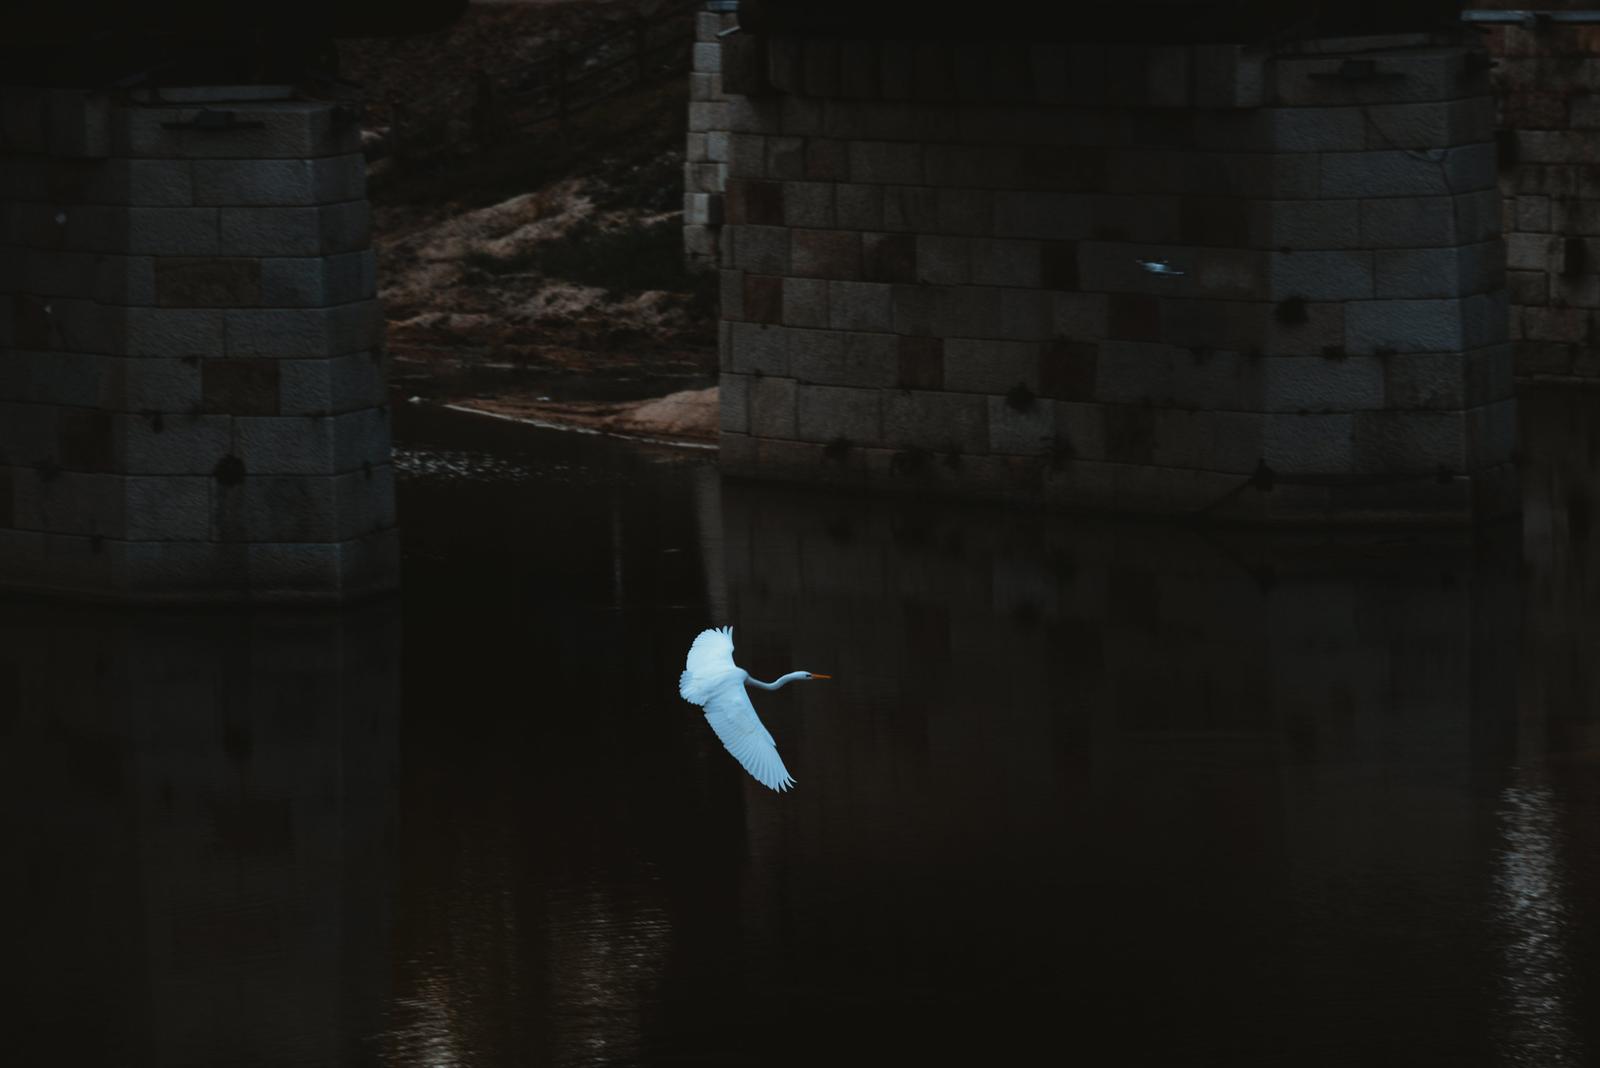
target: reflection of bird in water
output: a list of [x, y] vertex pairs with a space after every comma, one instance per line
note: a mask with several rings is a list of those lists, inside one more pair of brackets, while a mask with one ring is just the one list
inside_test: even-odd
[[759, 720], [745, 689], [746, 684], [774, 691], [793, 681], [831, 678], [827, 675], [803, 671], [793, 671], [769, 683], [755, 679], [733, 663], [732, 627], [703, 630], [692, 643], [680, 681], [680, 695], [689, 702], [704, 707], [706, 719], [726, 748], [755, 779], [773, 790], [784, 791], [794, 784], [776, 749], [774, 740]]

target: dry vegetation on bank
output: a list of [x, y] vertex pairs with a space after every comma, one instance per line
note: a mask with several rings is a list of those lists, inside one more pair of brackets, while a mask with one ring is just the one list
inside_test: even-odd
[[[363, 85], [368, 138], [386, 139], [397, 116], [410, 128], [449, 136], [449, 151], [380, 158], [372, 165], [370, 182], [381, 291], [389, 319], [389, 345], [407, 389], [444, 400], [527, 406], [537, 395], [584, 394], [584, 383], [649, 380], [655, 392], [706, 386], [715, 372], [715, 282], [684, 269], [681, 242], [682, 171], [688, 78], [682, 67], [658, 65], [634, 88], [579, 113], [566, 123], [497, 131], [476, 144], [473, 106], [481, 72], [508, 71], [564, 43], [576, 45], [667, 7], [639, 0], [561, 0], [543, 3], [474, 3], [448, 31], [414, 38], [347, 42], [341, 52], [342, 76]], [[678, 15], [686, 39], [693, 34], [689, 15]]]

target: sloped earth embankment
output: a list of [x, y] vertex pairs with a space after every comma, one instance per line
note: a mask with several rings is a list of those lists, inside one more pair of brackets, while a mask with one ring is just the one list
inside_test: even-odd
[[[420, 161], [385, 159], [373, 166], [374, 235], [396, 387], [406, 399], [470, 408], [551, 424], [673, 440], [715, 441], [715, 279], [685, 269], [681, 243], [682, 168], [688, 75], [666, 73], [578, 116], [563, 129], [506, 130], [487, 146], [461, 139], [455, 148]], [[556, 42], [582, 39], [652, 6], [640, 0], [568, 0], [537, 4], [473, 4], [459, 24], [427, 41], [357, 42], [344, 55], [346, 73], [367, 85], [370, 128], [387, 114], [382, 103], [410, 94], [402, 107], [460, 109], [478, 69], [496, 69]]]

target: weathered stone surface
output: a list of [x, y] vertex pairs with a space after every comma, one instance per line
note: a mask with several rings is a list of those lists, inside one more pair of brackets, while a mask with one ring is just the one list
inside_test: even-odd
[[1346, 344], [1351, 353], [1371, 353], [1379, 349], [1394, 352], [1421, 352], [1459, 350], [1466, 347], [1468, 326], [1464, 320], [1466, 309], [1463, 301], [1448, 299], [1433, 300], [1401, 300], [1353, 302], [1346, 306]]
[[226, 354], [231, 357], [252, 356], [285, 357], [334, 356], [372, 349], [381, 339], [384, 324], [381, 306], [375, 301], [358, 301], [326, 308], [236, 309], [226, 311]]
[[362, 199], [365, 195], [365, 159], [359, 154], [314, 159], [216, 160], [197, 160], [192, 163], [193, 202], [197, 205], [286, 206], [323, 204]]
[[846, 142], [817, 138], [809, 138], [805, 140], [803, 171], [804, 177], [809, 180], [825, 180], [843, 182], [850, 178], [850, 165]]
[[890, 332], [895, 327], [891, 299], [891, 287], [887, 284], [863, 282], [828, 281], [829, 325], [834, 329]]
[[9, 290], [13, 292], [26, 292], [36, 296], [79, 297], [94, 289], [99, 273], [99, 262], [103, 257], [93, 253], [34, 249], [17, 251], [7, 257], [10, 269]]
[[192, 413], [201, 405], [202, 389], [201, 374], [205, 361], [191, 357], [145, 357], [137, 359], [105, 358], [101, 359], [98, 374], [101, 390], [95, 406], [115, 411], [132, 412]]
[[1263, 358], [1259, 363], [1261, 403], [1265, 410], [1276, 412], [1347, 412], [1382, 408], [1385, 403], [1385, 369], [1382, 359], [1370, 357], [1287, 356]]
[[980, 395], [910, 390], [888, 392], [882, 395], [883, 440], [886, 445], [898, 448], [914, 447], [939, 452], [984, 453], [988, 446], [988, 399]]
[[69, 471], [45, 475], [35, 470], [21, 469], [14, 473], [13, 500], [13, 524], [16, 529], [104, 538], [119, 536], [124, 528], [124, 504], [121, 493], [123, 480], [119, 474]]
[[293, 159], [350, 154], [359, 151], [359, 125], [332, 104], [319, 102], [278, 101], [235, 104], [230, 109], [238, 120], [232, 128], [220, 130], [205, 129], [194, 125], [202, 107], [142, 107], [119, 112], [114, 120], [110, 152], [134, 158], [180, 159]]
[[828, 285], [825, 279], [783, 278], [782, 283], [782, 299], [781, 318], [784, 325], [806, 327], [826, 327], [828, 323]]
[[868, 281], [885, 282], [911, 282], [917, 280], [917, 244], [914, 235], [865, 233], [861, 237], [862, 277]]
[[725, 205], [728, 223], [758, 226], [779, 226], [784, 224], [784, 183], [741, 179], [728, 182]]
[[842, 440], [853, 445], [876, 445], [881, 439], [880, 414], [880, 394], [879, 390], [821, 385], [801, 385], [797, 395], [797, 436], [803, 440], [826, 443]]
[[220, 242], [231, 254], [258, 256], [312, 256], [361, 250], [370, 243], [370, 212], [366, 200], [312, 207], [218, 207]]
[[218, 258], [158, 257], [153, 260], [155, 295], [155, 304], [165, 308], [195, 308], [251, 306], [261, 302], [261, 261], [253, 258]]
[[1039, 455], [1049, 452], [1055, 445], [1055, 408], [1047, 401], [1021, 406], [1009, 403], [1005, 397], [989, 396], [988, 404], [989, 451], [1024, 456]]
[[764, 375], [788, 375], [791, 331], [779, 326], [736, 322], [731, 324], [728, 370], [748, 374], [759, 372]]
[[747, 225], [727, 228], [732, 235], [732, 255], [726, 266], [767, 274], [782, 274], [787, 272], [789, 266], [790, 232], [780, 227]]
[[0, 356], [0, 400], [78, 407], [94, 407], [100, 403], [104, 392], [107, 357], [81, 353], [44, 351], [13, 350]]
[[280, 361], [267, 359], [205, 360], [201, 365], [201, 404], [204, 412], [245, 416], [276, 416], [280, 410], [279, 385]]
[[1292, 297], [1318, 301], [1361, 300], [1376, 297], [1373, 254], [1364, 250], [1344, 251], [1304, 251], [1270, 254], [1269, 299], [1280, 300]]
[[1040, 390], [1039, 374], [1038, 343], [1022, 341], [947, 339], [944, 344], [944, 388], [955, 391], [987, 394], [1003, 396], [1020, 384], [1034, 395]]
[[[723, 366], [735, 376], [724, 410], [725, 464], [750, 474], [769, 464], [828, 478], [895, 479], [941, 455], [937, 485], [1027, 499], [1092, 502], [1149, 511], [1203, 508], [1267, 465], [1314, 477], [1227, 513], [1260, 521], [1337, 517], [1331, 479], [1384, 474], [1410, 449], [1424, 466], [1466, 441], [1504, 439], [1505, 418], [1489, 418], [1483, 398], [1509, 396], [1504, 285], [1487, 97], [1479, 73], [1462, 83], [1460, 49], [1394, 41], [1372, 55], [1405, 76], [1368, 85], [1327, 78], [1344, 60], [1318, 48], [1379, 49], [1373, 42], [1302, 42], [1275, 54], [1227, 45], [1165, 48], [850, 41], [846, 38], [782, 49], [769, 63], [775, 98], [729, 102], [737, 184], [724, 243], [739, 285], [725, 287]], [[1600, 309], [1600, 286], [1566, 280], [1585, 255], [1600, 263], [1600, 210], [1592, 230], [1571, 196], [1575, 182], [1544, 173], [1520, 178], [1518, 215], [1532, 231], [1508, 249], [1517, 290], [1544, 303], [1517, 316], [1517, 337], [1544, 344], [1567, 370]], [[1519, 142], [1548, 169], [1583, 152], [1578, 139], [1548, 136]], [[1357, 448], [1356, 418], [1423, 416], [1409, 432], [1369, 420], [1383, 444]], [[1440, 495], [1456, 518], [1471, 514], [1468, 483]], [[1338, 498], [1367, 520], [1385, 508], [1348, 491]], [[837, 440], [862, 435], [875, 412], [877, 443], [843, 450]], [[1486, 409], [1458, 426], [1430, 415]], [[1483, 470], [1504, 467], [1485, 446]]]
[[928, 337], [899, 337], [897, 348], [897, 371], [895, 384], [901, 389], [940, 390], [944, 389], [943, 352], [944, 343], [941, 339]]
[[215, 479], [195, 476], [127, 476], [122, 480], [123, 486], [125, 524], [120, 536], [130, 541], [204, 541], [210, 536], [211, 498]]
[[[49, 591], [143, 598], [333, 600], [382, 588], [394, 575], [393, 484], [382, 360], [374, 356], [381, 334], [357, 124], [330, 103], [228, 102], [240, 125], [190, 125], [200, 106], [131, 106], [110, 96], [52, 93], [40, 145], [24, 160], [15, 137], [0, 138], [0, 407], [0, 528], [33, 539], [0, 545], [0, 581]], [[19, 90], [0, 88], [0, 111], [12, 110]]]
[[939, 284], [964, 284], [972, 281], [970, 243], [969, 238], [938, 235], [916, 235], [916, 281]]
[[390, 463], [392, 447], [390, 411], [386, 405], [353, 411], [338, 415], [326, 421], [332, 428], [335, 449], [334, 456], [335, 470], [341, 472], [355, 471]]
[[[971, 244], [972, 283], [983, 285], [993, 285], [1026, 288], [1065, 288], [1075, 272], [1075, 257], [1071, 252], [1064, 256], [1060, 244], [1052, 243], [1050, 262], [1050, 284], [1044, 285], [1040, 243], [1029, 241], [974, 239]], [[1072, 271], [1067, 271], [1062, 261], [1065, 257], [1072, 263]]]
[[121, 470], [131, 475], [213, 475], [220, 461], [232, 451], [232, 421], [226, 416], [183, 413], [161, 416], [142, 414], [119, 414], [113, 417], [116, 462]]
[[[384, 363], [377, 350], [330, 358], [258, 361], [277, 368], [278, 400], [277, 411], [245, 414], [330, 415], [380, 407], [387, 401], [387, 385]], [[246, 363], [256, 361], [224, 361]]]
[[783, 186], [783, 221], [787, 226], [826, 229], [834, 226], [836, 217], [834, 207], [834, 188], [831, 184], [811, 182], [785, 182]]
[[242, 416], [233, 419], [236, 452], [251, 475], [329, 475], [342, 470], [336, 461], [336, 428], [341, 417], [325, 416]]
[[751, 376], [723, 371], [718, 377], [719, 401], [719, 429], [725, 433], [735, 432], [741, 434], [748, 434], [750, 427], [750, 394]]
[[862, 278], [862, 234], [846, 231], [796, 229], [790, 233], [790, 271], [796, 276], [851, 281]]
[[1041, 345], [1037, 355], [1038, 364], [1037, 379], [1039, 392], [1044, 397], [1068, 401], [1086, 401], [1094, 398], [1100, 345], [1092, 342], [1059, 340]]
[[883, 333], [807, 330], [796, 333], [791, 353], [791, 368], [799, 383], [881, 388], [895, 385], [897, 337]]
[[260, 259], [260, 304], [267, 307], [316, 307], [347, 303], [372, 298], [376, 293], [376, 263], [371, 249], [327, 256], [295, 258], [273, 257]]
[[797, 384], [794, 379], [764, 375], [752, 381], [750, 387], [750, 432], [765, 437], [796, 438], [796, 398]]
[[1357, 470], [1355, 422], [1351, 414], [1296, 414], [1273, 414], [1263, 418], [1262, 460], [1274, 471], [1286, 474], [1346, 474]]
[[77, 247], [91, 248], [100, 251], [125, 251], [136, 254], [191, 256], [215, 256], [220, 254], [222, 240], [217, 209], [207, 208], [165, 207], [132, 207], [126, 209], [125, 238], [119, 241], [115, 232], [103, 238], [85, 228], [83, 236], [79, 236], [79, 223], [101, 218], [101, 213], [91, 213], [82, 209], [68, 213], [69, 240]]
[[783, 307], [783, 295], [785, 279], [775, 276], [752, 274], [745, 274], [743, 278], [742, 313], [744, 318], [751, 322], [771, 324], [784, 322]]
[[694, 44], [692, 59], [693, 71], [713, 73], [722, 71], [722, 50], [719, 44], [702, 42]]
[[224, 312], [219, 310], [183, 308], [129, 308], [122, 311], [122, 338], [120, 346], [114, 345], [106, 351], [117, 351], [127, 356], [200, 357], [218, 356], [223, 353]]
[[220, 542], [267, 543], [328, 543], [337, 541], [339, 528], [335, 478], [331, 477], [295, 477], [248, 475], [238, 485], [217, 487], [214, 491], [211, 540]]

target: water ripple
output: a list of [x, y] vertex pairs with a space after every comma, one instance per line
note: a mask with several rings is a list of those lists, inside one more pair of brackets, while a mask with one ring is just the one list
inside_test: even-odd
[[1569, 928], [1557, 802], [1549, 786], [1541, 782], [1509, 785], [1502, 793], [1499, 815], [1503, 843], [1495, 880], [1497, 913], [1507, 937], [1502, 949], [1502, 1050], [1509, 1064], [1559, 1068], [1583, 1063], [1580, 1045], [1573, 1028], [1569, 1002], [1570, 968], [1565, 949], [1565, 933]]
[[553, 464], [537, 472], [528, 466], [501, 455], [469, 450], [396, 445], [394, 449], [394, 465], [399, 475], [415, 479], [467, 480], [475, 482], [526, 483], [567, 469], [567, 465]]

